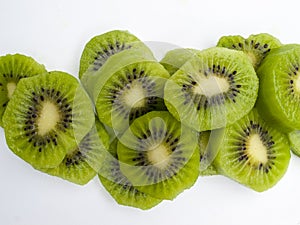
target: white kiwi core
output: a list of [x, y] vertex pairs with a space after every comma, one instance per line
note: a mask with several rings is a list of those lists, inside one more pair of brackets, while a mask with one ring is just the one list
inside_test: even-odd
[[7, 95], [10, 100], [15, 90], [17, 85], [16, 84], [15, 82], [11, 82], [7, 83], [7, 93], [8, 91]]
[[299, 74], [298, 72], [297, 77], [294, 81], [295, 85], [295, 88], [298, 93], [300, 93], [300, 72]]
[[197, 83], [194, 88], [194, 92], [199, 94], [204, 95], [208, 97], [211, 97], [219, 94], [224, 93], [228, 91], [230, 86], [226, 78], [219, 77], [212, 75], [210, 76], [199, 76], [197, 80], [196, 81]]
[[148, 159], [152, 164], [153, 165], [161, 169], [162, 169], [166, 168], [168, 164], [170, 159], [169, 152], [168, 148], [162, 144], [161, 144], [156, 147], [147, 151], [147, 155]]
[[145, 106], [145, 100], [146, 94], [145, 96], [145, 91], [142, 86], [142, 84], [137, 82], [133, 82], [130, 86], [130, 89], [126, 89], [124, 92], [124, 96], [123, 98], [126, 105], [131, 108], [137, 108]]
[[268, 162], [267, 148], [266, 147], [263, 143], [259, 135], [260, 134], [253, 134], [251, 135], [250, 135], [248, 140], [247, 143], [247, 155], [248, 155], [250, 160], [256, 162], [264, 164]]
[[55, 129], [56, 126], [60, 119], [60, 115], [58, 107], [52, 102], [48, 101], [44, 101], [46, 102], [43, 102], [40, 113], [37, 119], [38, 134], [42, 136], [46, 134], [50, 131], [54, 129]]

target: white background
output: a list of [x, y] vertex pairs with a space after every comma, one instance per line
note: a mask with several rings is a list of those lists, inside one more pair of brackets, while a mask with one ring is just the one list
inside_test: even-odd
[[[253, 33], [268, 32], [279, 38], [283, 43], [300, 42], [299, 19], [299, 8], [296, 1], [240, 1], [236, 0], [218, 1], [212, 0], [202, 1], [190, 0], [144, 1], [100, 0], [70, 1], [52, 0], [47, 1], [31, 0], [0, 0], [0, 55], [19, 52], [31, 56], [41, 63], [45, 64], [48, 70], [62, 70], [77, 76], [80, 56], [86, 42], [95, 35], [114, 29], [126, 29], [145, 41], [162, 41], [185, 47], [202, 49], [215, 45], [220, 35], [239, 34], [247, 36]], [[263, 224], [282, 225], [300, 225], [300, 159], [293, 155], [288, 171], [282, 180], [273, 188], [263, 193], [257, 193], [220, 176], [200, 178], [194, 186], [180, 195], [172, 202], [165, 201], [148, 212], [118, 205], [104, 189], [96, 178], [87, 185], [82, 187], [36, 171], [12, 153], [6, 146], [3, 129], [0, 127], [0, 225], [54, 225], [58, 224], [71, 225], [86, 225], [103, 224], [107, 225], [168, 224], [177, 225], [181, 224], [194, 225], [259, 225]]]

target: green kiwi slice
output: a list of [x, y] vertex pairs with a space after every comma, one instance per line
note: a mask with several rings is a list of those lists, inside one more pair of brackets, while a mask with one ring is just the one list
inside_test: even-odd
[[267, 33], [261, 33], [259, 34], [251, 35], [246, 39], [239, 35], [225, 36], [221, 37], [218, 42], [217, 46], [222, 47], [243, 51], [248, 57], [255, 69], [257, 69], [259, 65], [260, 65], [262, 61], [270, 51], [270, 50], [281, 46], [282, 45], [281, 43], [278, 39], [271, 35]]
[[20, 79], [33, 76], [47, 72], [44, 66], [38, 63], [31, 57], [19, 54], [13, 54], [15, 55], [8, 54], [0, 57], [0, 126], [3, 126], [2, 119], [3, 115], [8, 103], [11, 98], [18, 83]]
[[287, 133], [291, 132], [291, 131], [300, 129], [300, 74], [299, 70], [300, 66], [300, 45], [296, 44], [289, 44], [272, 50], [268, 56], [264, 60], [257, 72], [260, 78], [259, 96], [257, 100], [257, 107], [260, 113], [264, 118], [267, 121], [273, 124]]
[[196, 181], [199, 174], [199, 164], [200, 160], [199, 151], [197, 143], [197, 133], [186, 127], [171, 116], [169, 112], [161, 111], [150, 112], [136, 119], [120, 138], [118, 145], [118, 155], [120, 162], [120, 167], [122, 172], [131, 182], [137, 189], [156, 198], [163, 199], [173, 199], [184, 190], [191, 187]]
[[94, 114], [91, 102], [86, 93], [74, 77], [64, 72], [55, 71], [20, 80], [3, 116], [4, 127], [7, 144], [12, 151], [21, 158], [36, 168], [49, 168], [58, 166], [66, 155], [67, 151], [74, 148], [91, 129], [94, 122]]
[[190, 127], [198, 131], [203, 131], [217, 129], [233, 123], [251, 110], [255, 103], [257, 97], [258, 87], [258, 79], [254, 70], [246, 55], [239, 51], [218, 47], [215, 47], [202, 51], [183, 65], [166, 83], [164, 93], [165, 104], [172, 115], [178, 120]]
[[297, 131], [290, 132], [288, 135], [289, 140], [291, 148], [292, 151], [295, 155], [300, 156], [300, 130], [295, 130]]
[[223, 174], [236, 181], [256, 191], [261, 192], [270, 188], [278, 182], [285, 173], [289, 165], [290, 155], [289, 143], [286, 135], [267, 124], [260, 116], [255, 108], [250, 113], [233, 124], [225, 128], [224, 136], [220, 145], [217, 157], [214, 161], [219, 173]]
[[[58, 167], [45, 169], [42, 169], [42, 171], [54, 176], [56, 176], [74, 183], [76, 184], [83, 185], [87, 183], [96, 176], [97, 172], [94, 168], [95, 168], [95, 162], [102, 164], [106, 158], [105, 152], [109, 145], [109, 137], [103, 125], [96, 119], [96, 123], [89, 132], [74, 149], [69, 150], [63, 160]], [[102, 167], [99, 164], [96, 168]]]
[[117, 152], [118, 139], [116, 138], [111, 144], [109, 148], [110, 157], [105, 161], [105, 165], [101, 171], [98, 176], [102, 184], [105, 188], [115, 200], [119, 204], [132, 207], [139, 208], [145, 210], [152, 208], [160, 203], [163, 200], [161, 199], [154, 198], [142, 192], [135, 188], [125, 175], [121, 172]]
[[79, 78], [81, 78], [84, 73], [93, 73], [99, 70], [110, 57], [123, 51], [134, 48], [140, 48], [150, 51], [146, 45], [141, 42], [137, 37], [127, 31], [118, 30], [114, 30], [103, 34], [95, 36], [86, 44], [81, 56], [80, 63]]
[[171, 75], [172, 75], [185, 63], [195, 55], [195, 53], [199, 51], [199, 50], [194, 49], [182, 48], [179, 48], [175, 49], [168, 51], [160, 62], [169, 73]]

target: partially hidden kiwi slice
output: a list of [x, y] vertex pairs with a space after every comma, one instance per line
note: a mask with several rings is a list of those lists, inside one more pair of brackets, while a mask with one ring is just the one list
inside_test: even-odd
[[37, 62], [31, 57], [20, 54], [13, 54], [15, 55], [8, 54], [0, 57], [0, 126], [4, 125], [1, 120], [7, 105], [13, 94], [20, 79], [33, 76], [40, 74], [47, 72], [46, 71], [45, 67]]
[[74, 183], [76, 184], [83, 185], [89, 182], [93, 178], [95, 177], [98, 171], [102, 166], [106, 157], [106, 152], [109, 146], [109, 137], [103, 125], [96, 119], [96, 123], [89, 132], [74, 149], [69, 150], [63, 160], [58, 167], [45, 169], [41, 169], [42, 171], [54, 176], [56, 176]]
[[259, 96], [257, 102], [257, 106], [260, 113], [264, 118], [267, 121], [273, 124], [285, 132], [288, 133], [294, 130], [300, 130], [300, 70], [299, 72], [300, 64], [300, 45], [296, 44], [289, 44], [275, 49], [266, 57], [257, 71], [260, 78]]
[[218, 172], [256, 191], [261, 192], [270, 188], [278, 182], [285, 173], [289, 165], [290, 155], [289, 143], [286, 135], [275, 129], [266, 123], [259, 115], [255, 107], [250, 113], [242, 118], [232, 125], [225, 128], [225, 132], [220, 145], [219, 148], [218, 154], [214, 162], [218, 170]]
[[118, 155], [120, 162], [120, 167], [122, 172], [131, 182], [137, 189], [156, 198], [165, 199], [173, 199], [184, 190], [191, 187], [196, 181], [199, 174], [199, 164], [200, 160], [199, 151], [197, 143], [197, 133], [177, 121], [167, 112], [150, 112], [136, 119], [126, 131], [119, 140], [118, 147]]
[[13, 152], [36, 168], [49, 168], [58, 166], [66, 155], [67, 151], [74, 148], [79, 143], [92, 127], [94, 120], [94, 114], [91, 102], [86, 93], [75, 78], [67, 73], [55, 71], [20, 80], [3, 116], [4, 127], [7, 144]]
[[[103, 70], [99, 71], [99, 79], [95, 81], [95, 86], [93, 90], [93, 97], [96, 108], [97, 114], [101, 122], [121, 132], [125, 130], [134, 119], [150, 111], [157, 110], [165, 110], [163, 95], [164, 85], [169, 77], [168, 72], [156, 61], [147, 59], [127, 61], [130, 55], [121, 54], [117, 55], [103, 67]], [[115, 65], [113, 60], [129, 62], [116, 70], [109, 70]]]
[[165, 103], [168, 109], [175, 118], [190, 127], [198, 131], [203, 131], [217, 129], [233, 123], [251, 110], [255, 103], [257, 97], [258, 87], [258, 79], [254, 70], [246, 55], [242, 52], [218, 47], [215, 47], [202, 51], [185, 63], [166, 83], [164, 93]]
[[122, 51], [134, 48], [141, 48], [145, 51], [150, 51], [147, 46], [140, 41], [137, 37], [127, 31], [119, 30], [114, 30], [94, 37], [86, 44], [81, 56], [80, 63], [79, 77], [82, 77], [84, 73], [93, 73], [99, 70], [110, 57]]
[[167, 52], [164, 57], [160, 62], [169, 73], [171, 75], [172, 75], [185, 63], [195, 55], [195, 53], [199, 51], [200, 50], [185, 48], [176, 48], [178, 49], [174, 49]]
[[276, 38], [273, 36], [267, 33], [261, 33], [259, 34], [251, 35], [246, 39], [239, 35], [225, 36], [221, 37], [218, 42], [217, 46], [222, 47], [243, 51], [248, 57], [255, 69], [257, 69], [260, 64], [262, 61], [270, 51], [270, 50], [281, 46], [282, 45], [280, 41]]
[[297, 131], [290, 132], [288, 135], [289, 140], [291, 148], [292, 151], [295, 155], [300, 156], [300, 130], [295, 130]]
[[125, 175], [124, 175], [120, 169], [120, 164], [118, 158], [117, 151], [118, 139], [116, 138], [111, 144], [109, 148], [110, 157], [104, 162], [105, 164], [99, 174], [99, 178], [101, 182], [105, 188], [115, 200], [119, 204], [132, 207], [139, 208], [145, 210], [149, 209], [155, 206], [160, 203], [163, 199], [158, 199], [150, 196], [142, 192], [135, 188]]

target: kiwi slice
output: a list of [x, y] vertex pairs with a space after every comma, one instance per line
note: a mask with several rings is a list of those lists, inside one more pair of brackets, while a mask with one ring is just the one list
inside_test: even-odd
[[159, 204], [163, 200], [161, 199], [154, 198], [142, 192], [135, 188], [125, 175], [124, 175], [120, 169], [120, 165], [118, 159], [117, 151], [118, 139], [116, 138], [111, 144], [109, 148], [110, 157], [106, 160], [105, 165], [101, 171], [98, 175], [101, 182], [105, 188], [115, 200], [119, 204], [132, 207], [139, 208], [145, 210], [149, 209]]
[[85, 72], [89, 73], [91, 72], [93, 73], [99, 70], [110, 57], [122, 51], [134, 48], [141, 48], [146, 51], [150, 51], [147, 46], [142, 43], [137, 37], [127, 31], [117, 30], [111, 31], [94, 37], [86, 44], [81, 56], [80, 63], [79, 78], [81, 78]]
[[195, 53], [199, 51], [199, 50], [194, 49], [182, 48], [176, 48], [178, 49], [171, 50], [166, 53], [164, 57], [160, 62], [169, 73], [171, 75], [172, 75], [185, 63], [195, 55]]
[[[109, 137], [103, 125], [96, 119], [96, 123], [89, 132], [74, 149], [69, 150], [63, 160], [58, 167], [54, 168], [42, 169], [42, 171], [47, 173], [51, 175], [59, 177], [79, 185], [83, 185], [87, 183], [96, 176], [97, 172], [94, 168], [95, 168], [95, 162], [102, 164], [106, 158], [105, 154], [106, 150], [109, 146]], [[98, 165], [96, 168], [100, 168], [102, 166]]]
[[246, 55], [239, 51], [218, 47], [215, 47], [202, 51], [183, 65], [166, 83], [164, 93], [165, 103], [168, 109], [175, 118], [190, 127], [198, 131], [203, 131], [217, 129], [233, 123], [251, 110], [255, 103], [257, 97], [258, 87], [258, 79], [254, 70]]
[[270, 51], [271, 49], [279, 47], [282, 45], [280, 41], [278, 39], [271, 35], [267, 33], [261, 33], [259, 34], [251, 35], [246, 39], [239, 35], [225, 36], [221, 37], [218, 42], [217, 46], [222, 47], [243, 51], [248, 57], [255, 69], [257, 69], [260, 64], [262, 61]]
[[31, 57], [19, 54], [13, 54], [15, 55], [8, 54], [0, 57], [0, 126], [3, 126], [2, 119], [3, 115], [8, 103], [12, 96], [20, 79], [33, 76], [47, 72], [44, 66], [38, 63]]
[[195, 182], [199, 174], [199, 164], [200, 160], [199, 151], [197, 143], [197, 133], [186, 127], [171, 116], [169, 112], [162, 111], [150, 112], [134, 120], [130, 127], [125, 132], [120, 139], [118, 145], [118, 155], [120, 162], [120, 167], [122, 172], [131, 182], [137, 189], [156, 198], [163, 199], [173, 199], [184, 190], [191, 187]]
[[291, 148], [292, 151], [295, 155], [300, 156], [300, 130], [295, 130], [297, 131], [290, 132], [288, 135], [289, 140]]
[[[93, 93], [97, 114], [101, 122], [111, 127], [116, 131], [123, 132], [134, 119], [150, 111], [157, 110], [165, 110], [163, 95], [164, 85], [169, 76], [168, 72], [158, 62], [150, 60], [134, 61], [112, 72], [99, 73], [100, 79], [97, 80]], [[116, 55], [114, 59], [125, 60], [128, 60], [123, 58], [124, 54]], [[114, 66], [113, 61], [109, 61], [105, 66], [111, 69], [110, 65]]]
[[259, 96], [257, 102], [257, 106], [260, 113], [264, 118], [267, 121], [273, 124], [286, 133], [288, 133], [294, 130], [300, 130], [300, 70], [299, 72], [300, 64], [300, 45], [296, 44], [289, 44], [275, 49], [266, 57], [257, 71], [260, 78]]
[[289, 143], [286, 135], [267, 124], [260, 116], [255, 108], [250, 113], [242, 118], [232, 125], [225, 128], [224, 136], [220, 145], [217, 157], [214, 161], [219, 173], [223, 174], [240, 183], [259, 192], [265, 191], [275, 185], [285, 173], [289, 165], [290, 155]]
[[94, 114], [91, 102], [86, 93], [75, 78], [67, 73], [55, 71], [20, 80], [3, 116], [4, 127], [7, 144], [12, 151], [21, 158], [36, 168], [49, 168], [58, 166], [62, 161], [68, 150], [73, 149], [91, 129], [94, 122]]

